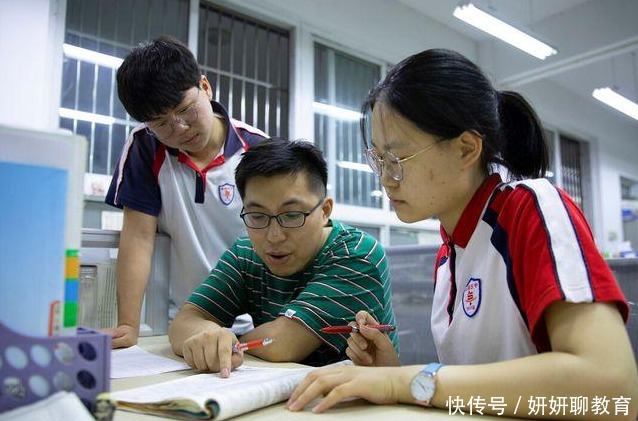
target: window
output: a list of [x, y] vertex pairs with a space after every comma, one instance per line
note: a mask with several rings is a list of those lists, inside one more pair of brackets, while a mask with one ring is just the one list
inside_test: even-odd
[[439, 231], [421, 230], [395, 227], [390, 229], [390, 245], [394, 246], [399, 245], [440, 245], [442, 241], [441, 236]]
[[[117, 96], [116, 69], [132, 47], [164, 33], [187, 43], [189, 31], [189, 0], [67, 0], [64, 62], [60, 112], [60, 127], [85, 136], [89, 144], [87, 167], [89, 173], [111, 175], [129, 131], [139, 123], [128, 116]], [[215, 98], [227, 107], [230, 115], [255, 126], [274, 136], [287, 137], [289, 113], [289, 35], [287, 31], [232, 13], [202, 2], [198, 14], [199, 33], [197, 57], [204, 74], [209, 78], [215, 90]]]
[[329, 180], [331, 180], [332, 193], [337, 203], [382, 209], [382, 195], [380, 183], [367, 164], [363, 152], [363, 144], [359, 130], [359, 112], [368, 92], [380, 78], [382, 66], [362, 60], [321, 44], [315, 43], [314, 51], [315, 67], [315, 89], [313, 106], [316, 144], [324, 153], [329, 165]]
[[289, 35], [287, 31], [235, 14], [223, 10], [215, 6], [202, 3], [200, 7], [198, 54], [198, 59], [204, 73], [212, 84], [216, 99], [226, 106], [231, 116], [261, 129], [271, 136], [288, 138], [289, 104], [289, 74], [290, 50]]
[[549, 170], [546, 176], [550, 181], [563, 189], [576, 203], [583, 211], [588, 219], [591, 221], [593, 212], [591, 194], [592, 193], [589, 148], [589, 143], [575, 139], [562, 133], [547, 129], [546, 128], [545, 133], [549, 148]]
[[581, 166], [581, 143], [568, 137], [561, 135], [560, 139], [561, 159], [562, 187], [574, 200], [583, 209], [583, 173]]
[[[132, 47], [145, 40], [164, 33], [185, 41], [187, 37], [189, 0], [140, 0], [118, 1], [100, 0], [96, 1], [68, 0], [65, 37], [65, 53], [62, 84], [60, 116], [60, 127], [85, 136], [88, 142], [87, 173], [112, 174], [119, 155], [130, 130], [138, 123], [129, 117], [117, 97], [115, 74], [120, 61]], [[91, 52], [100, 52], [103, 56], [91, 57]], [[79, 46], [80, 50], [72, 49]]]

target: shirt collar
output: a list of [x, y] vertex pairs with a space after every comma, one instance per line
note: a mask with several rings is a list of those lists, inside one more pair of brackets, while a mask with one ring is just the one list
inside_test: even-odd
[[223, 105], [211, 99], [211, 105], [214, 112], [222, 116], [224, 119], [228, 128], [227, 135], [225, 143], [222, 147], [223, 152], [223, 156], [227, 157], [232, 156], [240, 149], [244, 149], [244, 143], [240, 138], [229, 116], [227, 111]]
[[472, 198], [464, 210], [451, 236], [447, 234], [442, 225], [440, 228], [442, 238], [445, 243], [451, 242], [460, 247], [465, 248], [471, 237], [482, 215], [487, 202], [495, 189], [502, 181], [500, 174], [496, 173], [486, 178], [474, 194]]

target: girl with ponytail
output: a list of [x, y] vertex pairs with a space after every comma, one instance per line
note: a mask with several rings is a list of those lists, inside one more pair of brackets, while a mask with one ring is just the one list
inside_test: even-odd
[[503, 401], [504, 407], [484, 406], [483, 412], [520, 417], [589, 419], [595, 414], [590, 406], [579, 412], [568, 404], [564, 411], [538, 411], [533, 402], [557, 397], [591, 403], [605, 395], [611, 404], [620, 398], [627, 405], [608, 411], [607, 418], [637, 419], [638, 407], [638, 371], [625, 325], [630, 307], [596, 245], [583, 213], [566, 193], [543, 178], [548, 168], [548, 150], [539, 119], [530, 104], [518, 93], [496, 90], [481, 70], [467, 58], [453, 51], [434, 48], [403, 59], [370, 93], [363, 106], [362, 130], [367, 160], [381, 181], [399, 219], [409, 223], [434, 217], [440, 219], [442, 242], [436, 261], [431, 327], [439, 359], [431, 364], [397, 367], [400, 361], [388, 336], [366, 325], [377, 323], [365, 310], [357, 314], [358, 333], [351, 333], [347, 354], [357, 366], [314, 371], [301, 383], [289, 400], [289, 410], [299, 410], [316, 397], [325, 396], [313, 410], [320, 413], [344, 398], [358, 396], [376, 403], [411, 403], [442, 408], [461, 405], [465, 412], [475, 399]]

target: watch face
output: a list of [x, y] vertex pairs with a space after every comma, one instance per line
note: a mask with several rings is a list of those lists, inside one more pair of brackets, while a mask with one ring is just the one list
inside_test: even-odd
[[418, 401], [429, 402], [434, 395], [435, 391], [435, 379], [431, 374], [420, 372], [413, 378], [411, 385], [411, 392], [414, 399]]

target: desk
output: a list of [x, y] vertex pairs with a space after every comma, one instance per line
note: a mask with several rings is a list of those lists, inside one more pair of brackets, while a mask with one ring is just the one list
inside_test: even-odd
[[[453, 417], [458, 420], [462, 415], [450, 416], [446, 410], [420, 408], [412, 405], [374, 405], [362, 400], [358, 400], [341, 404], [325, 413], [318, 415], [307, 412], [292, 412], [287, 410], [284, 402], [233, 418], [239, 420], [257, 420], [262, 421], [275, 420], [279, 421], [294, 420], [307, 420], [311, 416], [315, 421], [354, 420], [368, 421], [382, 419], [407, 420], [415, 419], [424, 420], [448, 420]], [[111, 391], [119, 391], [180, 378], [194, 374], [193, 370], [165, 373], [155, 375], [111, 380]], [[167, 336], [140, 337], [138, 345], [149, 352], [178, 360], [182, 359], [174, 355], [169, 345]], [[158, 420], [166, 418], [117, 410], [114, 419], [116, 421]], [[302, 366], [294, 363], [270, 363], [247, 355], [246, 362], [252, 366], [291, 368]], [[513, 418], [490, 416], [482, 416], [482, 420], [491, 421], [498, 420], [502, 421], [511, 420]]]

